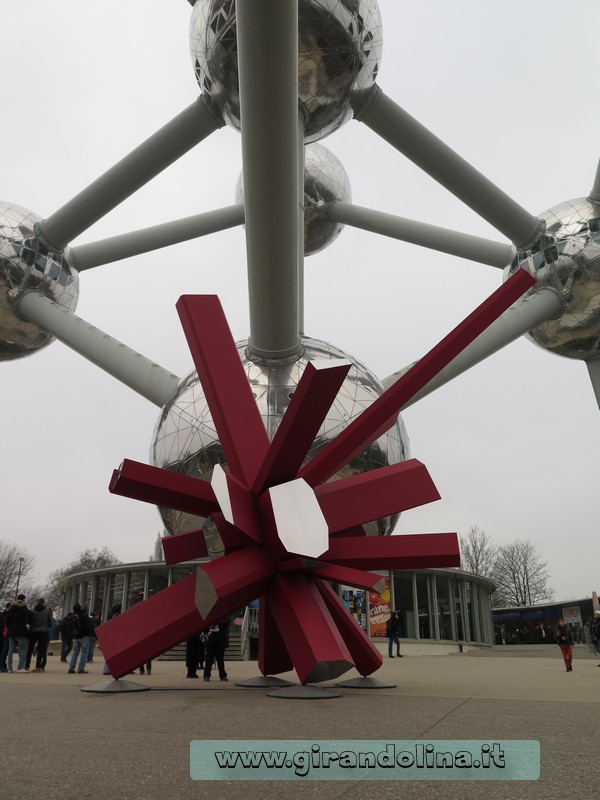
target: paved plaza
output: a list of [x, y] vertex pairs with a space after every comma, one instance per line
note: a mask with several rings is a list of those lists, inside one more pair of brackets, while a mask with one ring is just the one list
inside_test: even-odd
[[[1, 800], [23, 800], [28, 797], [113, 800], [186, 800], [193, 798], [314, 798], [354, 800], [360, 798], [518, 798], [552, 800], [593, 797], [598, 784], [600, 689], [600, 668], [584, 646], [575, 647], [574, 672], [566, 673], [557, 647], [513, 654], [500, 648], [483, 656], [469, 654], [445, 656], [410, 656], [386, 661], [376, 676], [397, 683], [396, 689], [344, 690], [341, 698], [316, 701], [286, 700], [267, 696], [266, 690], [235, 687], [234, 681], [257, 676], [256, 662], [228, 662], [229, 682], [187, 680], [182, 662], [154, 662], [152, 676], [130, 676], [135, 682], [152, 686], [153, 691], [127, 694], [96, 694], [81, 692], [79, 687], [102, 682], [101, 660], [89, 665], [89, 675], [67, 675], [66, 667], [51, 655], [45, 673], [1, 674], [0, 681], [4, 729]], [[538, 739], [541, 743], [541, 779], [537, 782], [324, 782], [202, 782], [189, 779], [189, 742], [194, 739]]]

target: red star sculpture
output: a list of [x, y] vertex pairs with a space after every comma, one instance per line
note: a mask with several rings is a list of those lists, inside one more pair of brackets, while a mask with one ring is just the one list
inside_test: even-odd
[[[347, 361], [311, 362], [307, 366], [271, 444], [217, 296], [183, 296], [176, 305], [229, 468], [216, 467], [210, 483], [128, 460], [112, 476], [110, 492], [205, 517], [211, 515], [221, 538], [225, 556], [198, 566], [193, 574], [101, 626], [96, 633], [112, 675], [118, 678], [260, 596], [259, 669], [265, 676], [295, 669], [302, 683], [334, 679], [354, 666], [365, 677], [382, 665], [381, 654], [359, 628], [328, 582], [342, 583], [369, 590], [380, 590], [382, 578], [365, 570], [460, 566], [456, 533], [366, 537], [362, 523], [440, 499], [426, 467], [415, 459], [326, 484], [333, 474], [390, 427], [405, 404], [536, 281], [521, 269], [382, 395], [309, 462], [302, 464], [349, 368]], [[203, 532], [198, 530], [163, 538], [166, 562], [171, 564], [208, 555]]]

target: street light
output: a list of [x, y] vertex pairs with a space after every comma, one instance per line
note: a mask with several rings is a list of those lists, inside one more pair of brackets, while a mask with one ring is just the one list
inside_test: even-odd
[[22, 571], [22, 567], [24, 559], [24, 557], [19, 557], [19, 566], [16, 586], [15, 593], [15, 599], [17, 598], [19, 589], [19, 585]]

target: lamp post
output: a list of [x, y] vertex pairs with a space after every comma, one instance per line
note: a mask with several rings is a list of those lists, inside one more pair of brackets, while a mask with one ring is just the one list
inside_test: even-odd
[[18, 571], [16, 587], [15, 592], [15, 599], [17, 598], [19, 590], [19, 585], [22, 571], [22, 567], [24, 559], [24, 557], [19, 557], [19, 567]]

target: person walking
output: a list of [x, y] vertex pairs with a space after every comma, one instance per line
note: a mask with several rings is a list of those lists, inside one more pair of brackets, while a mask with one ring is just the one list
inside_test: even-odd
[[95, 611], [91, 611], [89, 615], [90, 619], [90, 640], [87, 661], [87, 663], [93, 663], [93, 655], [97, 640], [96, 633], [96, 629], [101, 623], [100, 618]]
[[567, 672], [573, 672], [572, 661], [572, 656], [573, 634], [570, 628], [566, 624], [564, 619], [560, 617], [555, 636], [562, 653]]
[[[598, 656], [600, 656], [600, 610], [596, 610], [594, 613], [594, 617], [591, 623], [590, 633], [590, 637], [593, 647], [593, 652]], [[600, 664], [597, 665], [600, 667]]]
[[73, 612], [69, 612], [61, 621], [58, 626], [58, 632], [60, 633], [61, 641], [61, 652], [60, 659], [61, 663], [67, 663], [67, 659], [73, 648], [74, 632], [78, 628], [79, 624], [78, 616]]
[[6, 603], [3, 613], [2, 611], [2, 622], [3, 644], [2, 650], [0, 656], [0, 672], [4, 673], [8, 673], [7, 664], [7, 658], [9, 646], [9, 639], [6, 622], [7, 613], [11, 605], [10, 601]]
[[388, 656], [391, 658], [395, 657], [392, 653], [394, 643], [396, 646], [396, 657], [402, 657], [400, 653], [400, 624], [398, 614], [394, 610], [391, 615], [386, 624], [386, 635], [388, 638]]
[[208, 634], [208, 639], [206, 643], [203, 679], [207, 682], [210, 681], [213, 660], [215, 660], [218, 668], [220, 681], [228, 681], [228, 677], [224, 665], [224, 654], [229, 642], [228, 630], [229, 624], [229, 620], [223, 620], [209, 629]]
[[9, 645], [7, 657], [7, 666], [9, 674], [13, 672], [13, 655], [18, 646], [18, 655], [19, 653], [17, 673], [26, 673], [27, 641], [29, 618], [29, 611], [25, 603], [25, 595], [19, 594], [16, 600], [12, 602], [6, 613], [6, 622], [7, 632], [9, 639]]
[[[68, 674], [87, 674], [86, 665], [89, 648], [91, 629], [90, 617], [86, 611], [82, 610], [81, 604], [77, 603], [73, 605], [73, 613], [77, 615], [79, 623], [78, 628], [74, 628], [73, 633], [73, 649], [69, 665]], [[78, 655], [79, 657], [79, 664], [76, 671]]]
[[204, 670], [205, 648], [205, 643], [202, 637], [206, 637], [206, 634], [202, 632], [194, 635], [186, 640], [186, 662], [187, 673], [186, 678], [191, 679], [198, 679], [197, 670], [200, 669]]
[[30, 613], [30, 628], [28, 636], [28, 649], [26, 663], [26, 669], [30, 668], [31, 661], [34, 649], [37, 642], [36, 660], [36, 664], [34, 672], [39, 672], [44, 671], [46, 663], [49, 635], [49, 630], [51, 626], [52, 614], [50, 609], [46, 607], [44, 598], [40, 598]]

